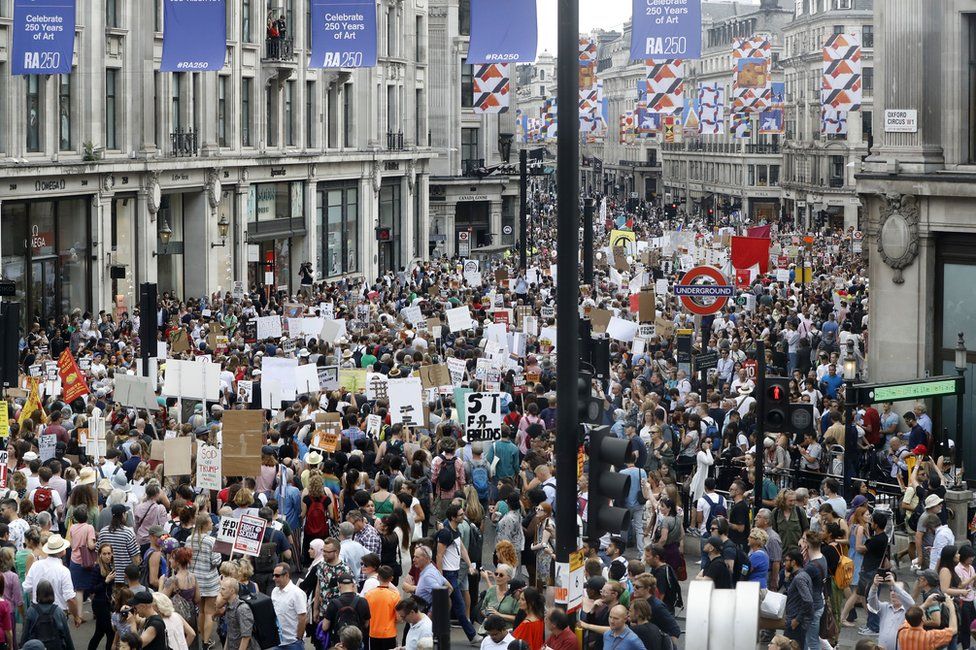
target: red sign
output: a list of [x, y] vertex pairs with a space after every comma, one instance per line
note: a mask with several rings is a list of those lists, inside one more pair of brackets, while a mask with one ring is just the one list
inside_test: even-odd
[[789, 263], [788, 257], [785, 255], [779, 255], [777, 258], [777, 268], [787, 268]]
[[751, 272], [747, 269], [735, 269], [735, 278], [736, 288], [745, 289], [750, 286]]
[[62, 395], [65, 402], [70, 404], [76, 399], [89, 393], [90, 392], [86, 382], [84, 376], [79, 369], [76, 362], [69, 349], [65, 349], [60, 356], [57, 363], [59, 373], [62, 383]]
[[[674, 289], [675, 295], [680, 297], [684, 307], [694, 314], [707, 315], [718, 313], [727, 303], [728, 298], [734, 293], [731, 286], [726, 278], [719, 269], [708, 266], [697, 266], [686, 272]], [[695, 282], [702, 279], [708, 279], [713, 280], [711, 284]], [[708, 298], [714, 299], [710, 304], [701, 299]]]
[[510, 323], [510, 319], [508, 311], [504, 310], [494, 311], [493, 316], [494, 323], [504, 323], [506, 326], [506, 331], [509, 327]]

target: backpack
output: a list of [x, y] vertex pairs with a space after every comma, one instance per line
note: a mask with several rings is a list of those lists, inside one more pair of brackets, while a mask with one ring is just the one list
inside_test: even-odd
[[671, 650], [673, 647], [671, 640], [659, 627], [649, 621], [644, 624], [644, 628], [650, 631], [648, 642], [644, 644], [647, 650]]
[[854, 561], [847, 555], [843, 554], [837, 545], [830, 545], [837, 550], [840, 558], [837, 566], [834, 572], [833, 577], [835, 583], [838, 588], [842, 590], [850, 586], [853, 580], [854, 570]]
[[480, 565], [483, 554], [483, 535], [479, 528], [473, 524], [469, 524], [469, 537], [468, 552], [469, 556], [476, 565]]
[[328, 518], [326, 514], [325, 496], [314, 498], [310, 498], [310, 502], [306, 511], [305, 524], [305, 533], [312, 538], [323, 538], [329, 534]]
[[705, 437], [712, 440], [712, 451], [720, 451], [721, 439], [719, 435], [719, 431], [714, 419], [710, 418], [710, 424], [706, 422], [706, 426]]
[[917, 530], [918, 523], [921, 516], [925, 511], [924, 502], [929, 492], [921, 486], [917, 486], [916, 488], [915, 494], [917, 501], [916, 505], [912, 513], [907, 520], [907, 524], [913, 531]]
[[458, 460], [456, 457], [449, 463], [445, 456], [439, 456], [442, 461], [437, 483], [438, 487], [441, 491], [451, 491], [456, 489], [457, 481], [457, 473], [456, 464]]
[[254, 621], [252, 639], [257, 642], [261, 650], [266, 650], [279, 646], [281, 642], [278, 630], [278, 621], [271, 598], [264, 593], [248, 593], [240, 596], [242, 603], [250, 607]]
[[268, 541], [263, 541], [260, 546], [258, 555], [254, 559], [254, 573], [263, 575], [272, 574], [279, 561], [276, 544]]
[[717, 502], [712, 501], [707, 494], [703, 493], [702, 497], [709, 506], [709, 512], [705, 522], [705, 530], [708, 531], [713, 520], [718, 516], [728, 517], [728, 512], [726, 506], [724, 497], [720, 494]]
[[355, 606], [361, 597], [353, 593], [353, 598], [348, 605], [341, 606], [336, 614], [335, 625], [330, 628], [331, 638], [338, 639], [343, 629], [349, 625], [362, 629], [362, 623]]
[[487, 501], [489, 497], [490, 488], [488, 467], [483, 464], [473, 466], [471, 476], [472, 484], [476, 490], [480, 501]]
[[37, 513], [45, 512], [51, 510], [53, 504], [52, 489], [48, 487], [41, 486], [41, 487], [36, 488], [32, 500], [34, 508]]
[[46, 650], [65, 650], [65, 645], [62, 636], [62, 631], [57, 624], [53, 613], [54, 607], [46, 607], [39, 610], [38, 616], [34, 626], [32, 638], [42, 642]]

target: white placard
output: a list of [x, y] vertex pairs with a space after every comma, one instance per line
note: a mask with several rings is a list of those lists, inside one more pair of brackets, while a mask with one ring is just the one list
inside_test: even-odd
[[776, 281], [782, 283], [788, 283], [789, 281], [790, 272], [789, 269], [776, 269]]
[[466, 370], [466, 362], [462, 359], [452, 357], [448, 357], [446, 361], [449, 373], [451, 377], [452, 384], [456, 387], [460, 387], [463, 381]]
[[335, 390], [339, 388], [339, 381], [338, 377], [339, 371], [339, 366], [317, 366], [317, 372], [320, 390], [327, 391]]
[[401, 312], [401, 314], [406, 321], [414, 325], [416, 325], [422, 322], [426, 323], [426, 320], [419, 306], [406, 307]]
[[205, 490], [221, 490], [221, 483], [222, 459], [220, 450], [217, 446], [207, 444], [202, 441], [197, 441], [197, 462], [196, 485], [198, 489]]
[[346, 336], [347, 332], [346, 323], [344, 319], [339, 319], [337, 320], [325, 320], [321, 330], [321, 339], [327, 342], [334, 343], [340, 338]]
[[57, 444], [57, 438], [56, 434], [52, 433], [50, 434], [43, 434], [39, 436], [38, 442], [39, 458], [41, 463], [54, 458]]
[[655, 280], [655, 293], [662, 296], [668, 294], [668, 283], [667, 279], [664, 278]]
[[297, 367], [295, 371], [296, 391], [298, 394], [311, 393], [316, 393], [320, 390], [320, 386], [317, 368], [314, 364], [304, 364]]
[[386, 399], [389, 394], [389, 380], [386, 375], [379, 373], [366, 373], [366, 399], [373, 401], [379, 399]]
[[264, 408], [275, 409], [279, 408], [282, 401], [294, 401], [297, 397], [297, 376], [298, 360], [293, 358], [278, 358], [262, 357], [261, 366], [261, 403]]
[[165, 365], [163, 396], [218, 401], [220, 393], [220, 380], [219, 376], [221, 369], [218, 364], [188, 360], [168, 359]]
[[378, 438], [380, 434], [382, 425], [382, 419], [379, 415], [373, 414], [369, 414], [366, 419], [366, 435], [373, 438]]
[[476, 322], [472, 319], [469, 308], [465, 306], [454, 308], [446, 311], [449, 329], [453, 333], [459, 332], [476, 327]]
[[611, 317], [610, 321], [607, 327], [607, 335], [613, 339], [626, 342], [631, 342], [637, 334], [639, 326], [637, 322], [627, 320], [617, 317]]
[[279, 339], [282, 335], [282, 330], [281, 317], [277, 315], [271, 315], [273, 316], [256, 317], [256, 336], [258, 340], [271, 339]]
[[324, 303], [320, 303], [319, 307], [319, 311], [320, 317], [326, 320], [331, 320], [335, 319], [335, 313], [334, 304], [330, 302], [326, 302]]
[[496, 392], [490, 393], [473, 392], [465, 394], [465, 430], [468, 441], [485, 440], [496, 440], [501, 438], [501, 394]]
[[389, 386], [390, 420], [392, 424], [401, 423], [405, 426], [414, 427], [424, 426], [423, 399], [423, 391], [421, 379], [417, 376], [403, 379], [388, 379]]

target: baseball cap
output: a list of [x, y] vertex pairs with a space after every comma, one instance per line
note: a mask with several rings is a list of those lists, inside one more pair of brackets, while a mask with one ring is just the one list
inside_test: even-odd
[[132, 597], [128, 602], [129, 606], [146, 605], [154, 603], [153, 598], [147, 591], [140, 591], [135, 593]]
[[355, 584], [355, 579], [351, 574], [347, 573], [343, 573], [338, 576], [337, 581], [338, 584]]
[[722, 548], [723, 542], [720, 536], [712, 535], [705, 542], [710, 545], [717, 550], [719, 550]]

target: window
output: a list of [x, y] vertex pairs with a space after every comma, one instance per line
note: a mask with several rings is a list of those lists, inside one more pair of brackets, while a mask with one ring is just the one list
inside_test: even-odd
[[251, 0], [241, 0], [241, 41], [247, 43], [251, 43]]
[[460, 35], [470, 35], [471, 25], [471, 0], [459, 0], [458, 11], [459, 31]]
[[314, 104], [315, 85], [314, 81], [306, 81], [305, 106], [305, 144], [306, 148], [314, 148], [314, 127], [315, 121], [314, 110], [315, 102]]
[[399, 54], [396, 41], [397, 40], [396, 19], [396, 13], [395, 8], [391, 6], [387, 11], [386, 15], [387, 29], [387, 56], [391, 57], [395, 57]]
[[852, 0], [836, 0], [835, 8], [839, 10], [852, 9]]
[[26, 89], [26, 103], [27, 131], [26, 135], [28, 152], [36, 152], [40, 151], [40, 130], [41, 112], [40, 89], [40, 79], [38, 75], [29, 75], [25, 77]]
[[545, 87], [544, 85], [540, 85], [539, 88], [539, 96], [540, 96], [544, 97], [546, 93], [545, 92]]
[[757, 185], [764, 187], [768, 185], [768, 169], [766, 165], [758, 165], [757, 170], [758, 174]]
[[416, 16], [416, 26], [415, 43], [416, 47], [415, 58], [418, 63], [424, 62], [424, 38], [425, 34], [423, 16]]
[[105, 16], [107, 28], [120, 28], [119, 0], [105, 0], [106, 14]]
[[425, 104], [423, 90], [417, 88], [415, 94], [415, 144], [418, 146], [427, 146], [425, 134], [424, 123]]
[[183, 77], [184, 73], [172, 73], [171, 119], [171, 131], [176, 132], [182, 130], [182, 117], [181, 113], [183, 96], [183, 89], [184, 81]]
[[276, 118], [275, 105], [277, 96], [277, 92], [273, 88], [278, 84], [272, 84], [267, 87], [265, 100], [266, 102], [266, 139], [268, 147], [277, 145], [278, 126], [278, 122]]
[[839, 34], [843, 34], [844, 32], [844, 25], [833, 25], [833, 34], [837, 35]]
[[838, 179], [843, 180], [845, 175], [844, 173], [845, 165], [843, 156], [830, 156], [830, 174], [831, 180]]
[[333, 148], [339, 146], [339, 112], [338, 108], [339, 90], [336, 85], [330, 84], [326, 97], [327, 104], [326, 111], [327, 128], [326, 133], [327, 139], [325, 144], [326, 148]]
[[479, 128], [462, 128], [461, 147], [462, 166], [474, 165], [479, 159]]
[[162, 0], [154, 0], [154, 31], [158, 33], [163, 31], [162, 22], [162, 7], [163, 3]]
[[317, 224], [321, 249], [319, 268], [322, 276], [331, 277], [359, 271], [358, 264], [358, 187], [353, 184], [330, 183], [320, 185], [317, 194]]
[[748, 165], [748, 186], [754, 186], [756, 178], [755, 169], [755, 165]]
[[227, 101], [227, 89], [229, 76], [218, 76], [218, 101], [217, 128], [218, 146], [223, 147], [227, 147], [227, 111], [226, 107]]
[[61, 74], [59, 78], [59, 150], [64, 151], [70, 151], [72, 148], [71, 144], [72, 140], [71, 135], [71, 75], [65, 75]]
[[769, 168], [769, 186], [778, 186], [780, 178], [780, 165], [771, 165]]
[[395, 133], [400, 130], [398, 126], [397, 107], [396, 97], [397, 91], [397, 87], [394, 85], [388, 85], [386, 102], [387, 106], [387, 130], [392, 133]]
[[968, 103], [969, 109], [968, 121], [969, 131], [969, 162], [976, 162], [976, 14], [967, 14], [968, 42], [968, 80], [969, 86], [968, 91], [969, 99]]
[[342, 92], [343, 110], [342, 120], [343, 126], [343, 146], [348, 148], [354, 146], [353, 94], [352, 84], [344, 84]]
[[539, 80], [544, 82], [545, 78], [545, 69], [540, 67], [539, 72]]
[[474, 90], [473, 79], [473, 66], [461, 60], [461, 108], [471, 108], [473, 105], [473, 94]]
[[285, 142], [286, 146], [295, 146], [294, 131], [294, 119], [293, 108], [295, 81], [288, 81], [285, 87], [285, 97], [284, 116]]
[[252, 78], [242, 78], [241, 83], [241, 145], [245, 147], [252, 146], [251, 136], [252, 114]]
[[862, 46], [865, 48], [874, 48], [874, 38], [873, 25], [863, 25], [862, 28]]
[[874, 71], [873, 67], [863, 67], [863, 91], [873, 91], [873, 81]]
[[861, 111], [862, 123], [862, 133], [866, 138], [870, 138], [873, 134], [873, 113], [869, 110], [863, 110], [863, 107]]

